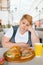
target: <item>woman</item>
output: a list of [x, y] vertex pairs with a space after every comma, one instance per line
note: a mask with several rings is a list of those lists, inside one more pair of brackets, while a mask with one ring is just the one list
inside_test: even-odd
[[[31, 46], [31, 43], [33, 47], [34, 43], [39, 42], [39, 39], [34, 30], [32, 27], [32, 16], [31, 16], [27, 14], [26, 14], [24, 15], [23, 16], [20, 21], [20, 23], [18, 27], [16, 27], [17, 29], [16, 34], [14, 36], [15, 29], [14, 31], [14, 27], [11, 27], [7, 33], [3, 36], [2, 41], [2, 46], [5, 47], [11, 47], [15, 45], [23, 46], [28, 47], [26, 46]], [[13, 38], [13, 42], [12, 40]]]

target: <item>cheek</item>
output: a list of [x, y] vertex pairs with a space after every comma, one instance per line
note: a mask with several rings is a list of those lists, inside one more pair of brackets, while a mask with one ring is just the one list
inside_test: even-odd
[[23, 27], [23, 24], [20, 26]]
[[26, 30], [28, 30], [28, 27], [26, 27]]
[[24, 24], [20, 24], [22, 25], [20, 26], [24, 28]]
[[27, 28], [29, 27], [25, 27], [25, 30], [29, 29]]
[[20, 25], [21, 28], [23, 26], [21, 22]]

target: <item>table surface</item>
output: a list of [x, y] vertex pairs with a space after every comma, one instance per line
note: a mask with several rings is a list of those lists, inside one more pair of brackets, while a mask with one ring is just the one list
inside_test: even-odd
[[[21, 63], [15, 63], [9, 62], [5, 62], [4, 65], [42, 65], [43, 63], [43, 48], [42, 50], [42, 56], [40, 57], [35, 57], [31, 60], [27, 62]], [[0, 48], [0, 56], [3, 56], [3, 53], [9, 49], [5, 48]]]
[[43, 27], [36, 27], [36, 30], [43, 31]]

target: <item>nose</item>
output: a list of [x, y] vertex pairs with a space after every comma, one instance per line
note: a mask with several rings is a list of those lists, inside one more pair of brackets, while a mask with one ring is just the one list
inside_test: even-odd
[[24, 24], [24, 27], [26, 27], [26, 24]]
[[26, 25], [24, 25], [23, 27], [25, 30], [26, 26]]
[[24, 24], [23, 29], [26, 30], [26, 25], [25, 26]]

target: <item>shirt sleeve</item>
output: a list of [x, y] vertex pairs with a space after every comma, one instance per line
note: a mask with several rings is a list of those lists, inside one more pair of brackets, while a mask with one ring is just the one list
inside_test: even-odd
[[12, 37], [13, 33], [13, 28], [12, 27], [8, 30], [7, 31], [4, 36], [10, 38]]

